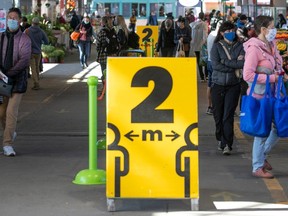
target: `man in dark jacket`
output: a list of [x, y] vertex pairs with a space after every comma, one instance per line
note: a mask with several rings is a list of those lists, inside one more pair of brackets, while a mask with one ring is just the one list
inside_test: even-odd
[[49, 43], [48, 38], [46, 34], [39, 26], [40, 21], [38, 17], [34, 17], [32, 20], [32, 26], [25, 30], [25, 33], [30, 37], [32, 44], [32, 55], [30, 61], [30, 67], [34, 84], [35, 85], [31, 88], [34, 90], [39, 90], [40, 87], [39, 82], [40, 67], [41, 61], [41, 45], [43, 44], [47, 45]]
[[0, 69], [8, 78], [13, 83], [12, 96], [3, 98], [3, 102], [0, 106], [0, 118], [4, 132], [3, 133], [3, 145], [4, 155], [9, 156], [15, 156], [16, 154], [12, 146], [13, 143], [16, 137], [16, 128], [18, 113], [19, 106], [23, 95], [27, 89], [27, 73], [26, 69], [29, 65], [29, 62], [31, 54], [31, 41], [29, 37], [20, 30], [21, 12], [18, 8], [10, 8], [7, 15], [7, 28], [6, 32], [0, 33]]

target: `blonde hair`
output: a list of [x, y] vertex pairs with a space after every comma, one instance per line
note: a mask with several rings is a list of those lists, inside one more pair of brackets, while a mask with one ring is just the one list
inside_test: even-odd
[[118, 15], [116, 16], [117, 26], [117, 30], [121, 29], [120, 28], [125, 32], [125, 36], [128, 38], [129, 31], [126, 24], [124, 17], [122, 15]]

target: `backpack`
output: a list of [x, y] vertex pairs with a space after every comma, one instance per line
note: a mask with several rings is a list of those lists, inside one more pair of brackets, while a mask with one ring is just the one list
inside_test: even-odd
[[140, 47], [139, 42], [140, 38], [134, 31], [130, 31], [128, 35], [128, 47], [135, 49], [139, 49]]
[[106, 33], [106, 35], [109, 40], [108, 46], [106, 48], [106, 53], [109, 55], [113, 54], [117, 54], [119, 50], [120, 46], [115, 30], [113, 29], [110, 30], [105, 28], [104, 30]]

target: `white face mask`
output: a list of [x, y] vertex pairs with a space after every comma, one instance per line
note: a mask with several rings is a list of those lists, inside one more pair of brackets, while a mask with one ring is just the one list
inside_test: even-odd
[[269, 29], [269, 31], [267, 35], [265, 35], [265, 36], [268, 42], [269, 41], [270, 42], [274, 40], [276, 36], [277, 32], [277, 29], [275, 28], [271, 29]]

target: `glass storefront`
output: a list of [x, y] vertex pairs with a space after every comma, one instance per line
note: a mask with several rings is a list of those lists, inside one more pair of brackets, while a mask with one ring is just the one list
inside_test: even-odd
[[152, 12], [156, 13], [156, 14], [159, 18], [163, 17], [164, 18], [166, 14], [167, 13], [171, 12], [175, 14], [176, 10], [173, 6], [174, 4], [175, 6], [175, 0], [167, 0], [163, 1], [147, 0], [149, 1], [140, 0], [136, 2], [135, 0], [130, 1], [128, 0], [120, 2], [120, 4], [118, 0], [108, 0], [104, 2], [93, 0], [90, 6], [90, 11], [95, 12], [101, 16], [103, 16], [109, 14], [117, 15], [122, 14], [125, 18], [129, 18], [132, 14], [132, 10], [139, 19], [144, 18], [146, 19], [150, 14]]

